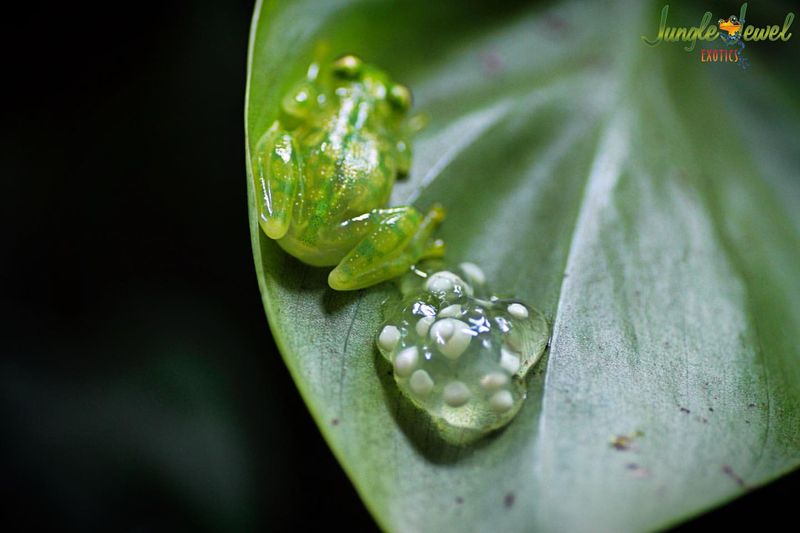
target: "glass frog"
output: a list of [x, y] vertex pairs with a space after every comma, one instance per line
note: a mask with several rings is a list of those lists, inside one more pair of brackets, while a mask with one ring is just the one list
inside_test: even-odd
[[432, 237], [433, 229], [444, 217], [444, 210], [437, 205], [424, 215], [412, 206], [386, 207], [395, 179], [408, 173], [411, 159], [410, 138], [414, 128], [407, 116], [412, 101], [409, 88], [392, 81], [386, 72], [352, 55], [346, 55], [334, 61], [310, 65], [306, 78], [294, 87], [282, 100], [280, 117], [257, 142], [252, 161], [259, 221], [262, 230], [288, 253], [312, 266], [335, 266], [328, 276], [328, 284], [336, 290], [352, 290], [366, 287], [402, 274], [422, 258], [443, 256], [444, 244]]
[[501, 299], [489, 294], [483, 271], [474, 263], [463, 263], [457, 268], [446, 268], [439, 262], [429, 262], [424, 270], [415, 269], [399, 280], [401, 297], [384, 302], [384, 323], [376, 339], [381, 354], [392, 365], [395, 381], [403, 395], [432, 417], [445, 441], [462, 443], [469, 442], [507, 424], [520, 409], [526, 396], [525, 376], [540, 358], [548, 343], [549, 331], [546, 320], [539, 311], [517, 299]]

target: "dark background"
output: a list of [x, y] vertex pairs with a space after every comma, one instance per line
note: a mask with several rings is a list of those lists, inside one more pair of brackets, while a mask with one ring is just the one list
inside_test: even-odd
[[[3, 433], [0, 443], [0, 485], [5, 521], [83, 530], [289, 530], [325, 523], [360, 531], [375, 529], [374, 523], [316, 429], [272, 341], [259, 296], [250, 247], [246, 205], [243, 115], [247, 43], [252, 3], [220, 0], [125, 4], [35, 4], [26, 11], [4, 14], [5, 97], [3, 115], [0, 250], [0, 411]], [[747, 517], [792, 519], [793, 508], [783, 503], [800, 491], [800, 476], [795, 474], [686, 525], [687, 529], [738, 524]]]

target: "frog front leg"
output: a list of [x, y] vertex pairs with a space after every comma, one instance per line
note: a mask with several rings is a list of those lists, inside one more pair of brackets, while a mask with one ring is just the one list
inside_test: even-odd
[[[440, 257], [444, 254], [444, 245], [441, 240], [432, 239], [433, 230], [445, 218], [442, 206], [436, 205], [424, 216], [412, 206], [406, 206], [372, 210], [368, 216], [360, 220], [354, 218], [354, 223], [371, 226], [368, 232], [331, 272], [328, 279], [329, 285], [335, 290], [353, 290], [363, 288], [398, 276], [404, 273], [414, 264], [423, 258]], [[358, 227], [349, 229], [357, 232]]]
[[280, 239], [288, 232], [292, 211], [302, 183], [302, 163], [292, 134], [280, 128], [277, 120], [258, 142], [255, 149], [252, 172], [255, 180], [256, 200], [259, 216], [259, 223], [264, 232], [272, 239]]

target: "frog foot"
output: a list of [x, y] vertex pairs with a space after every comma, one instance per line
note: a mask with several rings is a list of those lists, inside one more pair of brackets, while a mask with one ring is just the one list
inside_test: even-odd
[[341, 261], [331, 272], [328, 279], [329, 285], [336, 290], [357, 290], [399, 276], [408, 271], [410, 267], [424, 257], [441, 257], [444, 252], [444, 243], [438, 239], [434, 240], [430, 237], [437, 225], [444, 219], [445, 213], [441, 205], [437, 204], [424, 216], [412, 206], [373, 210], [371, 214], [377, 221], [373, 228]]

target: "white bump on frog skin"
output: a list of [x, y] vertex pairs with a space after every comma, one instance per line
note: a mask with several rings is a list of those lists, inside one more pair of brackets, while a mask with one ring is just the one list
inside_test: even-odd
[[491, 408], [497, 412], [501, 413], [507, 411], [512, 407], [514, 402], [512, 394], [507, 390], [501, 390], [492, 395], [489, 401]]
[[503, 368], [511, 374], [515, 374], [519, 370], [520, 366], [520, 360], [517, 354], [509, 350], [505, 347], [501, 347], [501, 353], [500, 364], [502, 368]]
[[378, 341], [381, 348], [386, 351], [390, 351], [394, 349], [400, 338], [400, 333], [397, 327], [392, 325], [386, 325], [381, 332]]
[[439, 351], [449, 359], [456, 359], [466, 350], [472, 339], [472, 332], [467, 324], [459, 320], [452, 318], [445, 318], [434, 323], [431, 328], [430, 333]]
[[483, 271], [480, 267], [473, 263], [468, 262], [460, 263], [460, 267], [471, 282], [481, 285], [485, 284], [486, 277]]
[[443, 309], [438, 313], [438, 317], [443, 318], [447, 317], [451, 317], [456, 318], [460, 316], [462, 312], [461, 304], [454, 304], [449, 306], [448, 306]]
[[426, 396], [430, 393], [434, 386], [434, 382], [426, 370], [419, 369], [412, 374], [409, 380], [409, 388], [415, 393], [421, 396]]
[[529, 314], [527, 308], [523, 305], [518, 303], [512, 303], [507, 307], [508, 312], [514, 317], [520, 319], [528, 318]]
[[430, 292], [450, 292], [454, 290], [457, 285], [463, 287], [464, 292], [471, 297], [473, 293], [471, 286], [469, 285], [457, 275], [449, 271], [439, 271], [430, 276], [425, 283], [425, 289]]
[[417, 321], [415, 328], [417, 333], [421, 337], [425, 337], [428, 333], [431, 326], [435, 320], [435, 317], [429, 316], [425, 316]]
[[457, 381], [452, 381], [446, 385], [443, 391], [443, 398], [446, 404], [452, 407], [458, 407], [464, 405], [469, 401], [471, 394], [468, 387], [463, 382]]
[[316, 63], [312, 63], [309, 67], [307, 72], [307, 76], [310, 81], [312, 81], [316, 80], [318, 73], [319, 69], [319, 65]]
[[394, 365], [395, 373], [400, 377], [407, 377], [412, 371], [416, 365], [418, 360], [418, 351], [417, 347], [413, 346], [402, 350], [395, 356]]
[[508, 383], [508, 377], [505, 373], [501, 372], [491, 372], [481, 377], [480, 382], [481, 386], [485, 389], [490, 390], [494, 390], [498, 389], [502, 387]]

